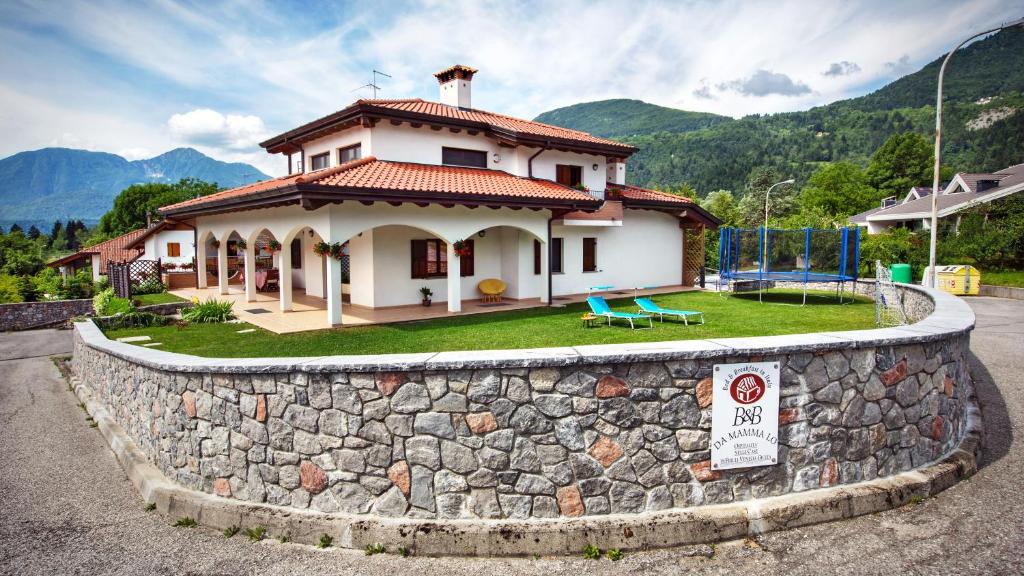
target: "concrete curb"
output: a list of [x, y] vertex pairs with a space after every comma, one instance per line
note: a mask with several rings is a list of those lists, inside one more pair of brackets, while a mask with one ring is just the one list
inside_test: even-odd
[[1013, 299], [1024, 300], [1024, 288], [1004, 286], [989, 285], [981, 284], [979, 292], [979, 296], [986, 296]]
[[336, 546], [358, 549], [380, 542], [392, 553], [400, 546], [422, 556], [507, 556], [579, 554], [587, 543], [610, 549], [637, 550], [715, 542], [859, 516], [904, 506], [915, 496], [933, 496], [975, 473], [981, 448], [982, 418], [972, 385], [968, 392], [964, 433], [959, 445], [947, 456], [919, 469], [865, 482], [730, 504], [710, 505], [642, 514], [547, 520], [427, 520], [393, 519], [336, 513], [330, 514], [223, 498], [178, 486], [147, 460], [142, 451], [75, 375], [71, 377], [71, 384], [128, 477], [145, 502], [153, 504], [169, 523], [186, 516], [209, 528], [221, 530], [231, 527], [265, 526], [269, 537], [288, 536], [293, 543], [316, 544], [322, 534], [332, 535]]

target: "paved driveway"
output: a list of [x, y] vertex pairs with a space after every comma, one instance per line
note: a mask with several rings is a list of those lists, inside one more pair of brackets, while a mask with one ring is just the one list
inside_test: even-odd
[[976, 476], [919, 505], [851, 520], [767, 535], [756, 542], [721, 543], [711, 559], [698, 555], [711, 549], [700, 547], [629, 554], [620, 563], [587, 561], [577, 558], [469, 559], [403, 558], [392, 555], [365, 556], [356, 551], [327, 550], [270, 541], [251, 544], [239, 535], [229, 540], [213, 530], [174, 528], [143, 510], [144, 506], [97, 432], [86, 425], [85, 416], [46, 355], [70, 351], [70, 333], [51, 331], [0, 335], [0, 574], [376, 574], [489, 574], [524, 573], [548, 576], [586, 572], [601, 574], [722, 574], [1003, 574], [1024, 572], [1024, 442], [1017, 440], [1024, 432], [1024, 302], [986, 298], [969, 299], [979, 318], [972, 341], [973, 365], [986, 425], [984, 466]]

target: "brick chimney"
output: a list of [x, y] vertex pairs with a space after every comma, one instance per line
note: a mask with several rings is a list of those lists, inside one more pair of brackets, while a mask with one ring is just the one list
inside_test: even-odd
[[478, 70], [469, 67], [457, 64], [434, 74], [440, 85], [440, 103], [460, 108], [471, 109], [471, 84], [473, 76]]

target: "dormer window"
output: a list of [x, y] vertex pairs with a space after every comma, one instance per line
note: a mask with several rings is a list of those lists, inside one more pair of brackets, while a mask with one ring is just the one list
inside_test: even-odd
[[442, 149], [442, 165], [444, 165], [483, 168], [487, 168], [487, 152], [483, 151], [444, 147]]
[[361, 158], [361, 144], [356, 144], [338, 149], [338, 163], [343, 164]]
[[310, 158], [311, 170], [314, 171], [320, 170], [329, 167], [330, 159], [330, 154], [325, 152], [325, 153], [315, 155]]

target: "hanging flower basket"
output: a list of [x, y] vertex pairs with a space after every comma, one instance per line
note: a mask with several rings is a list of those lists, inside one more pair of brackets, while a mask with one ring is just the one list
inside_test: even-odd
[[340, 243], [332, 243], [330, 246], [330, 256], [338, 260], [342, 259], [344, 255], [343, 249], [343, 245]]
[[241, 240], [236, 241], [236, 248], [239, 250], [244, 250], [247, 248], [247, 244], [245, 240], [243, 239], [239, 239]]
[[212, 239], [210, 242], [211, 246], [216, 249], [220, 247], [220, 241], [216, 239]]
[[338, 260], [341, 260], [344, 255], [342, 243], [329, 243], [321, 241], [314, 245], [314, 253], [322, 257], [325, 256], [329, 256]]
[[471, 250], [468, 244], [463, 240], [458, 240], [452, 243], [453, 251], [457, 257], [471, 256]]
[[268, 243], [268, 247], [271, 252], [277, 252], [281, 250], [282, 246], [280, 242], [275, 239], [271, 239]]
[[331, 246], [326, 242], [321, 241], [316, 243], [313, 248], [315, 254], [319, 256], [323, 256], [329, 254]]

